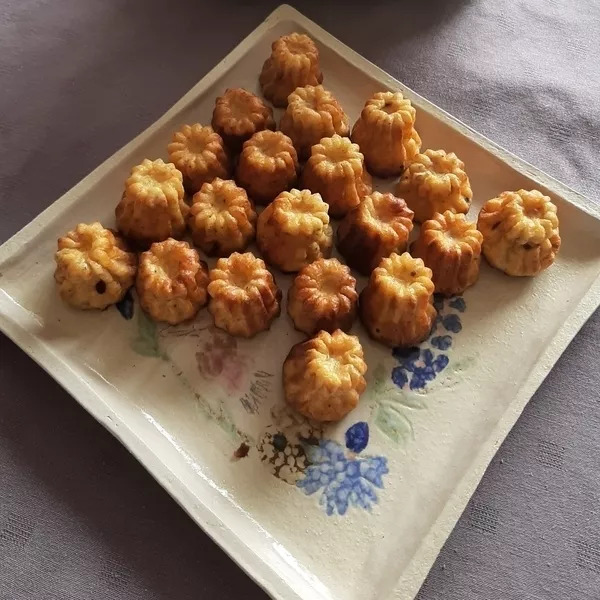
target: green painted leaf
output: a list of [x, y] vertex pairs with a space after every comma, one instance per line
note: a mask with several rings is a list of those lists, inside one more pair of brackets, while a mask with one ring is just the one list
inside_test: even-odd
[[137, 353], [143, 356], [156, 357], [162, 358], [163, 354], [160, 350], [155, 322], [150, 319], [142, 310], [139, 310], [137, 319], [138, 333], [137, 337], [131, 342], [131, 348]]
[[409, 419], [392, 404], [385, 402], [379, 405], [375, 418], [375, 424], [385, 435], [397, 443], [404, 443], [410, 438], [414, 438], [414, 432], [412, 424]]
[[156, 324], [153, 320], [148, 317], [144, 311], [138, 311], [138, 332], [141, 337], [145, 339], [152, 340], [156, 340]]
[[476, 363], [476, 358], [473, 356], [467, 356], [458, 361], [452, 363], [453, 371], [464, 371], [471, 367], [472, 365]]
[[425, 404], [422, 397], [414, 394], [409, 394], [403, 392], [388, 401], [393, 402], [403, 405], [408, 408], [413, 409], [419, 410], [425, 408]]
[[136, 339], [131, 342], [131, 348], [138, 354], [142, 356], [155, 357], [160, 357], [160, 354], [158, 350], [147, 343], [140, 339]]
[[384, 390], [388, 381], [386, 369], [384, 365], [381, 362], [375, 369], [373, 376], [373, 392], [377, 395], [381, 394]]

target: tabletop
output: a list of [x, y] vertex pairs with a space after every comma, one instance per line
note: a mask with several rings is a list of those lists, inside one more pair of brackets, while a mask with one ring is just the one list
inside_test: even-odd
[[[0, 333], [0, 599], [12, 600], [163, 599], [232, 598], [262, 599], [267, 597], [186, 515], [129, 453], [23, 352]], [[0, 0], [0, 243], [6, 240], [111, 154], [154, 121], [264, 19], [278, 3], [195, 0]], [[419, 3], [398, 0], [386, 2], [297, 2], [296, 7], [335, 36], [423, 96], [514, 153], [597, 201], [600, 188], [597, 166], [600, 131], [600, 4], [595, 0], [568, 3], [555, 0], [431, 0]], [[500, 449], [418, 595], [419, 600], [575, 600], [600, 599], [600, 359], [600, 313], [595, 312], [547, 378]]]

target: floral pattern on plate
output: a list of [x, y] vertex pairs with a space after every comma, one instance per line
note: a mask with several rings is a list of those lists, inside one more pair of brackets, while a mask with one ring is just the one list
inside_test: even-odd
[[328, 515], [344, 515], [351, 506], [368, 510], [379, 501], [375, 489], [384, 487], [383, 476], [389, 472], [386, 458], [382, 456], [367, 456], [359, 457], [347, 451], [341, 444], [333, 440], [322, 440], [317, 447], [309, 446], [307, 454], [310, 464], [306, 469], [304, 478], [299, 480], [296, 485], [308, 495], [320, 493], [319, 502]]
[[438, 312], [428, 339], [419, 346], [408, 348], [394, 348], [393, 355], [400, 363], [392, 370], [391, 377], [394, 384], [400, 388], [408, 388], [412, 390], [422, 390], [442, 372], [451, 363], [447, 353], [453, 345], [453, 336], [459, 333], [462, 329], [460, 314], [466, 310], [466, 304], [463, 297], [447, 299], [436, 296], [434, 300], [434, 305]]
[[[252, 436], [237, 428], [230, 418], [226, 419], [224, 429], [237, 433], [237, 437], [251, 444], [255, 447], [261, 461], [275, 477], [311, 496], [318, 496], [319, 504], [328, 515], [344, 516], [351, 507], [370, 511], [379, 500], [377, 490], [384, 489], [384, 477], [389, 471], [386, 456], [363, 454], [370, 442], [370, 423], [396, 444], [415, 437], [411, 412], [426, 408], [424, 390], [450, 363], [449, 353], [454, 343], [454, 338], [462, 329], [461, 315], [467, 308], [463, 297], [448, 299], [435, 297], [434, 303], [438, 312], [430, 336], [419, 346], [406, 349], [395, 348], [391, 353], [397, 364], [390, 371], [383, 363], [376, 368], [371, 388], [371, 412], [368, 420], [355, 423], [342, 433], [336, 425], [325, 425], [309, 421], [278, 403], [271, 411], [267, 426], [254, 442]], [[236, 339], [211, 326], [188, 328], [159, 328], [139, 310], [137, 316], [137, 335], [132, 344], [138, 354], [170, 360], [159, 343], [162, 336], [193, 336], [198, 338], [196, 361], [198, 371], [205, 381], [214, 381], [231, 397], [237, 396], [248, 415], [259, 415], [262, 403], [271, 396], [273, 374], [254, 369], [254, 360], [240, 350]]]

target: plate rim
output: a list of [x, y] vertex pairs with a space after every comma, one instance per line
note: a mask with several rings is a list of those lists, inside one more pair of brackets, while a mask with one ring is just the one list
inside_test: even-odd
[[[514, 169], [529, 177], [583, 211], [591, 218], [600, 219], [600, 208], [583, 195], [498, 145], [398, 81], [289, 5], [283, 4], [277, 8], [158, 119], [118, 150], [0, 246], [0, 267], [12, 258], [49, 223], [60, 216], [110, 169], [142, 145], [156, 130], [208, 88], [235, 62], [241, 58], [268, 30], [283, 21], [291, 20], [316, 39], [385, 86], [401, 90], [421, 110], [427, 111], [461, 134], [493, 154]], [[0, 329], [54, 379], [99, 422], [112, 433], [201, 528], [260, 586], [271, 596], [280, 600], [299, 600], [306, 597], [302, 591], [318, 594], [312, 586], [305, 589], [295, 589], [203, 503], [196, 498], [181, 479], [175, 476], [151, 448], [110, 409], [112, 416], [106, 414], [106, 406], [98, 394], [86, 385], [84, 380], [72, 373], [67, 363], [5, 313], [0, 310]], [[535, 392], [578, 331], [600, 304], [600, 273], [577, 305], [558, 329], [486, 441], [481, 446], [463, 477], [452, 491], [445, 505], [386, 598], [397, 600], [413, 600], [442, 547], [468, 503], [493, 457]], [[0, 308], [8, 295], [0, 286]]]

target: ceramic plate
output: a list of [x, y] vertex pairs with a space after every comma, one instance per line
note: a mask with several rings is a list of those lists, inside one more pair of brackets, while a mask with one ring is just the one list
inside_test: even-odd
[[[600, 302], [600, 219], [591, 204], [579, 195], [507, 153], [401, 85], [294, 10], [281, 6], [165, 115], [68, 192], [0, 249], [0, 326], [133, 453], [206, 532], [276, 599], [412, 599], [491, 459], [525, 405], [574, 335]], [[465, 161], [475, 196], [470, 215], [474, 220], [483, 202], [504, 190], [536, 187], [549, 194], [558, 206], [563, 244], [556, 264], [534, 279], [509, 278], [483, 264], [480, 281], [462, 296], [438, 302], [439, 317], [428, 341], [406, 352], [393, 352], [371, 342], [357, 323], [353, 329], [364, 345], [368, 366], [368, 387], [357, 409], [338, 425], [319, 428], [289, 413], [283, 405], [280, 373], [283, 357], [301, 335], [294, 331], [284, 309], [271, 330], [250, 341], [233, 339], [213, 329], [206, 309], [193, 323], [173, 328], [154, 325], [135, 305], [133, 318], [127, 321], [114, 307], [104, 312], [76, 312], [60, 302], [53, 281], [55, 240], [78, 223], [100, 220], [108, 227], [114, 225], [114, 210], [130, 168], [145, 158], [166, 157], [166, 146], [174, 130], [187, 121], [209, 123], [215, 98], [228, 87], [242, 86], [259, 93], [257, 76], [275, 38], [293, 31], [306, 31], [319, 43], [325, 85], [334, 92], [354, 122], [366, 98], [381, 89], [401, 89], [417, 106], [417, 126], [426, 147], [452, 150]], [[291, 278], [275, 274], [284, 296]]]

